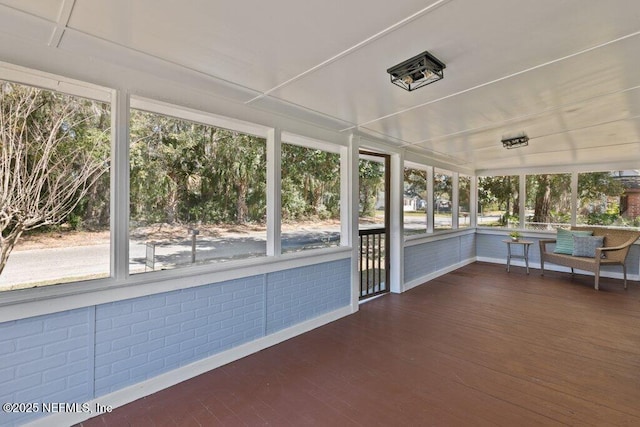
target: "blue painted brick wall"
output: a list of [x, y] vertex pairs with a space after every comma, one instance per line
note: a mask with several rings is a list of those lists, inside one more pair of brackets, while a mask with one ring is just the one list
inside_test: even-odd
[[350, 303], [350, 258], [325, 264], [315, 265], [269, 274], [267, 282], [267, 335], [303, 321], [345, 306]]
[[103, 395], [241, 344], [261, 337], [264, 329], [263, 279], [261, 275], [227, 282], [122, 301], [98, 306], [96, 310], [96, 373], [95, 378], [96, 396]]
[[450, 266], [474, 257], [475, 255], [475, 234], [470, 234], [461, 236], [454, 236], [450, 238], [405, 247], [404, 252], [404, 272], [405, 282], [409, 282], [446, 268]]
[[[92, 383], [92, 374], [90, 352], [93, 340], [90, 324], [90, 308], [74, 310], [10, 322], [0, 323], [0, 402], [26, 403], [31, 402], [85, 402], [91, 399]], [[0, 414], [0, 425], [19, 425], [42, 415], [38, 413], [5, 413], [3, 410]]]
[[[350, 304], [350, 259], [336, 261], [153, 295], [0, 324], [0, 402], [53, 402], [82, 403], [212, 355]], [[0, 426], [20, 425], [44, 414], [7, 414], [0, 412]]]

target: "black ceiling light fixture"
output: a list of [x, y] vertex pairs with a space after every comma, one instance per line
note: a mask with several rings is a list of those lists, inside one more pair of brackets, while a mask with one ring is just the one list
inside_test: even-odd
[[446, 67], [444, 63], [439, 60], [427, 51], [418, 55], [399, 64], [388, 69], [387, 71], [390, 75], [392, 83], [408, 91], [412, 91], [419, 88], [439, 80], [443, 79], [443, 71]]
[[503, 137], [501, 141], [504, 148], [510, 149], [515, 148], [526, 146], [528, 145], [529, 137], [523, 132], [516, 136]]

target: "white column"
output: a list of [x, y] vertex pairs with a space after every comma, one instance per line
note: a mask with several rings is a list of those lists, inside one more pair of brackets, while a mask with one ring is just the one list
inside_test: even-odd
[[452, 229], [459, 229], [459, 172], [452, 172], [452, 202], [451, 206], [452, 216]]
[[348, 146], [347, 161], [347, 183], [350, 196], [349, 200], [350, 202], [349, 216], [347, 220], [349, 227], [349, 239], [352, 247], [351, 266], [351, 304], [352, 312], [358, 311], [359, 307], [360, 284], [359, 261], [359, 168], [359, 149], [360, 137], [351, 134]]
[[269, 130], [267, 136], [267, 246], [266, 251], [268, 256], [277, 256], [281, 255], [281, 143], [281, 130], [277, 128]]
[[577, 224], [578, 195], [578, 172], [573, 172], [571, 175], [571, 206], [570, 204], [571, 212], [571, 225], [574, 226]]
[[477, 227], [477, 213], [478, 208], [477, 204], [478, 198], [478, 176], [470, 176], [470, 197], [469, 201], [470, 227]]
[[526, 174], [520, 174], [519, 177], [519, 229], [525, 229], [526, 213]]
[[[353, 212], [353, 199], [356, 198], [352, 190], [353, 182], [353, 172], [351, 147], [340, 147], [340, 225], [341, 229], [340, 240], [340, 246], [350, 246], [354, 244], [353, 235], [352, 231], [354, 226], [352, 219], [355, 214], [357, 220], [358, 211]], [[357, 227], [357, 221], [355, 225]], [[357, 174], [355, 178], [357, 179]]]
[[404, 246], [403, 215], [404, 211], [403, 206], [404, 180], [404, 153], [391, 155], [390, 187], [389, 228], [387, 238], [390, 239], [390, 272], [390, 288], [391, 292], [400, 293], [404, 291], [403, 274], [403, 264], [404, 257], [403, 252]]
[[434, 233], [434, 168], [431, 166], [427, 166], [426, 172], [427, 180], [427, 207], [426, 211], [427, 221], [427, 233]]
[[111, 275], [118, 280], [125, 280], [129, 274], [129, 200], [130, 196], [129, 179], [130, 172], [129, 163], [130, 114], [129, 110], [130, 104], [130, 98], [128, 92], [121, 90], [114, 90], [112, 94], [111, 107], [111, 145], [112, 149], [111, 156], [110, 179], [111, 191], [110, 206], [111, 214], [110, 225], [111, 229], [110, 264]]

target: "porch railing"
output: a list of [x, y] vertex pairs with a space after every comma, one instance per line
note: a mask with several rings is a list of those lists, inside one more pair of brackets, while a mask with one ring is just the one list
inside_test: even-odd
[[360, 283], [360, 299], [364, 299], [389, 291], [387, 276], [388, 270], [386, 240], [386, 233], [384, 228], [377, 228], [375, 229], [369, 229], [359, 230], [359, 241], [360, 257], [359, 261]]

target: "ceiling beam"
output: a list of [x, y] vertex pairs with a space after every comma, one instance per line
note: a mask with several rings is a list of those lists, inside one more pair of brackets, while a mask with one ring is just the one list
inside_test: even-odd
[[75, 4], [75, 0], [63, 0], [58, 17], [56, 25], [47, 46], [51, 47], [58, 48], [68, 24]]

